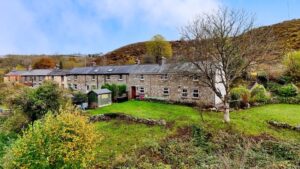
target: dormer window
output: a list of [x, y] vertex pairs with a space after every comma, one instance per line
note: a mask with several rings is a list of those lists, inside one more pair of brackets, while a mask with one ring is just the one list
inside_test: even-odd
[[111, 72], [113, 71], [113, 69], [109, 69], [106, 71]]
[[161, 80], [168, 80], [168, 74], [162, 74], [161, 76]]

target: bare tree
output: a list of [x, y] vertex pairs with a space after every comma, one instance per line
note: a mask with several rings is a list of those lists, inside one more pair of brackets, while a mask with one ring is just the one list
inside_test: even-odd
[[[190, 76], [197, 76], [203, 86], [209, 87], [221, 100], [224, 108], [224, 122], [230, 122], [230, 118], [229, 113], [230, 109], [229, 105], [230, 97], [230, 90], [233, 82], [252, 66], [266, 62], [271, 59], [269, 54], [273, 47], [272, 42], [274, 38], [271, 33], [271, 29], [266, 30], [254, 29], [254, 19], [244, 11], [234, 10], [226, 8], [220, 8], [215, 14], [205, 14], [196, 18], [195, 20], [185, 27], [182, 28], [182, 38], [185, 43], [184, 55], [177, 57], [180, 61], [192, 63], [197, 70], [198, 71], [188, 72]], [[223, 89], [221, 90], [220, 85]]]

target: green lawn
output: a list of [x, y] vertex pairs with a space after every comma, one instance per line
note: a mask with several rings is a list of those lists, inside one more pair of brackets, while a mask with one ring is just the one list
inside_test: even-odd
[[101, 149], [101, 157], [99, 158], [106, 161], [110, 158], [118, 158], [119, 155], [123, 155], [142, 147], [149, 145], [158, 143], [169, 135], [175, 132], [177, 128], [194, 124], [203, 126], [207, 130], [212, 132], [229, 128], [234, 131], [248, 135], [254, 135], [267, 134], [279, 139], [290, 141], [300, 141], [300, 134], [294, 131], [290, 131], [282, 129], [275, 129], [270, 127], [266, 122], [268, 120], [275, 120], [288, 123], [294, 125], [300, 124], [300, 105], [284, 105], [286, 104], [268, 105], [239, 111], [231, 112], [231, 124], [226, 124], [222, 122], [222, 113], [212, 112], [203, 112], [204, 122], [201, 119], [200, 113], [195, 109], [190, 107], [177, 105], [150, 102], [136, 101], [129, 101], [122, 103], [118, 103], [105, 107], [94, 110], [90, 110], [90, 114], [101, 114], [111, 112], [120, 112], [143, 118], [159, 119], [163, 119], [174, 124], [172, 128], [167, 128], [156, 126], [148, 126], [141, 124], [133, 124], [120, 121], [100, 122], [95, 124], [97, 128], [101, 132], [104, 137], [100, 147]]

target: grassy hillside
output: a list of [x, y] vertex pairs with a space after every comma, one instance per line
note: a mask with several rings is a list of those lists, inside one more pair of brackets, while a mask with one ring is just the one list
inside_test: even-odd
[[286, 105], [282, 104], [274, 105], [270, 105], [253, 108], [246, 110], [236, 111], [231, 113], [232, 123], [229, 125], [222, 122], [222, 113], [210, 112], [203, 113], [204, 121], [201, 120], [200, 112], [193, 108], [184, 106], [138, 101], [129, 101], [124, 103], [118, 103], [113, 105], [90, 111], [91, 114], [101, 114], [111, 112], [120, 112], [142, 118], [161, 119], [166, 120], [168, 124], [167, 127], [153, 126], [149, 126], [142, 124], [131, 123], [122, 121], [114, 120], [106, 122], [97, 122], [96, 125], [98, 130], [104, 135], [104, 139], [99, 147], [99, 158], [104, 164], [108, 165], [111, 161], [120, 160], [132, 153], [147, 147], [160, 144], [164, 140], [178, 134], [178, 132], [184, 135], [189, 133], [183, 129], [188, 126], [201, 126], [214, 135], [213, 137], [217, 136], [220, 131], [225, 131], [244, 135], [244, 137], [254, 138], [272, 138], [288, 142], [300, 143], [300, 136], [298, 132], [285, 130], [286, 129], [276, 129], [270, 126], [265, 122], [268, 120], [275, 120], [295, 125], [299, 124], [300, 118], [300, 105]]
[[[274, 44], [281, 50], [288, 49], [299, 50], [300, 48], [300, 19], [295, 19], [297, 20], [292, 20], [268, 26], [261, 27], [256, 29], [255, 31], [266, 31], [270, 29], [274, 32], [274, 34], [278, 36], [278, 41]], [[98, 58], [96, 60], [97, 63], [103, 63], [105, 57], [105, 62], [108, 64], [122, 64], [130, 62], [136, 58], [140, 58], [146, 53], [145, 42], [137, 42], [139, 43], [130, 44], [117, 49], [104, 55], [104, 57]], [[172, 46], [174, 56], [175, 55], [180, 55], [181, 53], [180, 49], [185, 47], [183, 43], [180, 41], [170, 41], [170, 42]], [[274, 55], [278, 54], [280, 52], [275, 52]]]

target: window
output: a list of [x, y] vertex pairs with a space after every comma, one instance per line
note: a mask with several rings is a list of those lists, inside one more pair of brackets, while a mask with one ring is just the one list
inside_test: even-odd
[[163, 88], [163, 95], [165, 96], [169, 96], [169, 88]]
[[27, 83], [28, 79], [28, 76], [25, 76], [25, 80]]
[[74, 89], [77, 89], [77, 84], [74, 84]]
[[96, 76], [94, 75], [92, 75], [92, 80], [95, 80], [96, 78]]
[[161, 80], [167, 80], [168, 78], [168, 74], [165, 74], [161, 75]]
[[88, 84], [86, 87], [89, 92], [90, 88]]
[[74, 75], [74, 80], [77, 80], [78, 76], [77, 78], [77, 75]]
[[123, 80], [123, 75], [119, 75], [119, 80]]
[[54, 80], [54, 76], [51, 76], [51, 79]]
[[33, 80], [36, 81], [36, 76], [33, 76]]
[[110, 80], [110, 75], [106, 75], [106, 80]]
[[97, 88], [96, 85], [92, 85], [92, 88], [93, 90]]
[[199, 77], [197, 76], [193, 76], [193, 81], [199, 81]]
[[144, 80], [144, 75], [142, 73], [140, 76], [140, 80]]
[[64, 76], [61, 76], [61, 81], [64, 81]]
[[188, 90], [186, 89], [182, 89], [182, 97], [188, 97]]
[[192, 94], [193, 98], [199, 98], [199, 90], [197, 89], [193, 89]]
[[145, 93], [144, 87], [139, 87], [139, 92], [140, 94], [144, 94], [144, 91]]

